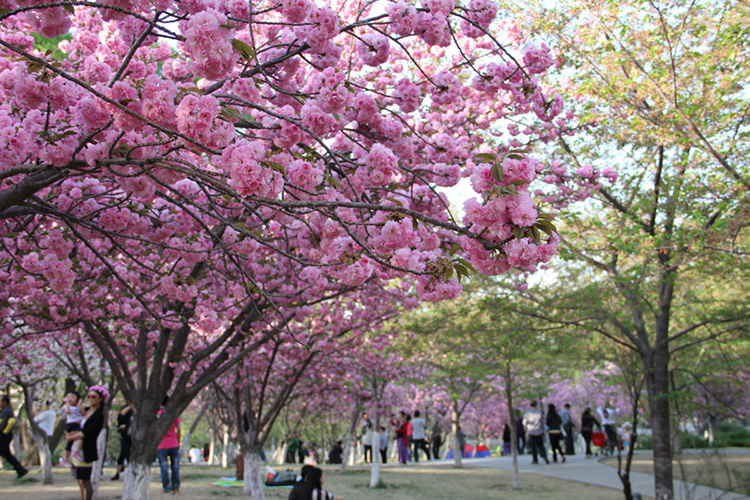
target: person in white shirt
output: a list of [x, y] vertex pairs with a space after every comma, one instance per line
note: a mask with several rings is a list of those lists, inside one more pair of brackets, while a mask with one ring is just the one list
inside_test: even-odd
[[193, 446], [188, 452], [191, 464], [198, 464], [202, 462], [202, 450], [201, 450], [195, 446]]
[[48, 438], [51, 437], [54, 432], [54, 428], [56, 417], [55, 411], [51, 409], [50, 405], [51, 405], [50, 401], [45, 401], [45, 410], [37, 413], [37, 414], [34, 418], [34, 420], [40, 428], [46, 435]]
[[415, 410], [414, 417], [412, 420], [412, 431], [413, 455], [415, 463], [419, 463], [419, 449], [423, 450], [428, 460], [429, 460], [429, 453], [426, 448], [425, 429], [425, 420], [420, 417], [420, 410]]
[[617, 417], [620, 412], [620, 409], [611, 407], [608, 401], [603, 407], [598, 407], [596, 412], [600, 415], [601, 423], [608, 438], [607, 449], [608, 453], [613, 454], [617, 448], [618, 444], [617, 425]]

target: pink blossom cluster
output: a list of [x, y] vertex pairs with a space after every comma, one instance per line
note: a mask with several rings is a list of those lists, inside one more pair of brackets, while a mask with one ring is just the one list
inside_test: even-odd
[[491, 0], [470, 0], [468, 8], [466, 11], [466, 19], [462, 19], [461, 24], [462, 31], [470, 38], [479, 38], [485, 34], [496, 17], [498, 12], [498, 5]]
[[226, 15], [214, 10], [204, 10], [193, 15], [187, 22], [183, 31], [184, 39], [184, 51], [192, 60], [193, 68], [198, 76], [210, 79], [217, 79], [227, 76], [232, 69], [236, 61], [236, 54], [232, 44], [233, 31], [226, 27], [228, 20]]

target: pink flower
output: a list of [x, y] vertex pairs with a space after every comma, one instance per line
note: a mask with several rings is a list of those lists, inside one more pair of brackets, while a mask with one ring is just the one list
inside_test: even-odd
[[314, 4], [306, 0], [281, 0], [281, 12], [290, 23], [300, 23], [304, 21], [311, 11]]
[[418, 21], [417, 11], [415, 6], [403, 0], [393, 3], [387, 3], [386, 10], [389, 16], [391, 29], [397, 34], [401, 36], [407, 36], [413, 33]]
[[422, 100], [421, 91], [419, 87], [407, 78], [402, 78], [396, 83], [393, 95], [402, 111], [406, 113], [409, 113], [417, 110]]
[[358, 54], [364, 63], [370, 66], [378, 66], [386, 62], [388, 58], [390, 47], [389, 39], [385, 35], [379, 34], [367, 33], [362, 36], [357, 45], [358, 50]]
[[433, 77], [434, 88], [431, 94], [432, 99], [435, 104], [452, 104], [457, 100], [461, 92], [461, 85], [457, 77], [448, 71], [441, 71]]
[[236, 58], [235, 52], [231, 42], [233, 35], [232, 29], [224, 27], [228, 21], [226, 15], [214, 10], [205, 10], [190, 17], [187, 23], [187, 28], [183, 34], [185, 38], [183, 46], [186, 54], [192, 59], [194, 69], [198, 76], [215, 80], [227, 76], [233, 68]]
[[546, 44], [542, 44], [538, 47], [531, 45], [527, 47], [524, 53], [523, 60], [527, 71], [531, 74], [538, 74], [544, 72], [554, 64], [554, 60], [551, 55], [549, 49]]
[[294, 160], [286, 169], [287, 177], [291, 183], [313, 192], [319, 184], [323, 181], [323, 170], [314, 166], [309, 162], [301, 160]]

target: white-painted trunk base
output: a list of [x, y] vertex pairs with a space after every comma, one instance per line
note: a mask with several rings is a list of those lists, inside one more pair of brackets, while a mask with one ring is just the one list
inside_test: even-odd
[[150, 464], [134, 462], [129, 464], [124, 473], [123, 480], [123, 491], [122, 500], [150, 500], [150, 486], [152, 477]]
[[265, 500], [265, 496], [262, 479], [261, 464], [259, 453], [245, 452], [244, 454], [244, 461], [243, 494], [249, 494], [253, 500]]
[[53, 460], [51, 451], [50, 450], [48, 440], [36, 433], [35, 434], [32, 429], [32, 437], [37, 448], [41, 467], [42, 479], [42, 484], [54, 484], [52, 464]]

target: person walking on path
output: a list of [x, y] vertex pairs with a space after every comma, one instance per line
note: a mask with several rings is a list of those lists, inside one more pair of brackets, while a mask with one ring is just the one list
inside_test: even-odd
[[381, 460], [382, 464], [386, 464], [387, 462], [388, 439], [388, 435], [387, 431], [385, 427], [381, 427], [378, 435]]
[[523, 419], [523, 424], [528, 436], [528, 444], [531, 450], [532, 456], [532, 464], [538, 464], [538, 456], [541, 456], [545, 463], [550, 464], [544, 447], [544, 431], [545, 431], [542, 411], [537, 407], [538, 403], [535, 400], [531, 402], [530, 408], [525, 413]]
[[564, 408], [560, 413], [562, 420], [562, 426], [565, 436], [565, 455], [571, 456], [575, 454], [575, 449], [574, 445], [575, 439], [575, 429], [576, 427], [571, 414], [570, 409], [571, 405], [569, 403], [565, 403]]
[[[158, 447], [157, 453], [157, 457], [160, 466], [162, 485], [164, 493], [178, 493], [180, 486], [179, 464], [180, 456], [180, 418], [177, 417], [168, 430]], [[168, 402], [169, 398], [166, 395], [161, 405], [164, 407]], [[163, 414], [163, 408], [159, 410], [158, 415]], [[171, 479], [170, 476], [170, 464], [171, 466]]]
[[546, 420], [550, 442], [550, 446], [553, 456], [553, 462], [557, 463], [557, 453], [559, 452], [563, 464], [566, 460], [565, 456], [561, 447], [562, 431], [562, 417], [557, 412], [554, 404], [549, 404]]
[[16, 457], [10, 452], [10, 445], [13, 440], [13, 430], [16, 422], [11, 405], [10, 396], [4, 395], [0, 397], [0, 456], [14, 468], [17, 474], [18, 479], [22, 478], [28, 473], [28, 469], [24, 468]]
[[420, 417], [420, 411], [416, 410], [414, 414], [414, 419], [411, 421], [412, 425], [413, 451], [413, 456], [415, 463], [419, 463], [419, 450], [424, 451], [427, 460], [429, 460], [429, 453], [427, 450], [426, 445], [425, 420]]
[[588, 406], [584, 411], [581, 417], [581, 435], [583, 436], [585, 444], [585, 452], [587, 458], [592, 456], [591, 445], [592, 437], [594, 426], [598, 427], [601, 431], [601, 426], [592, 413], [592, 409]]
[[503, 442], [502, 447], [502, 456], [511, 456], [511, 431], [510, 426], [506, 423], [503, 430], [502, 439]]
[[432, 456], [434, 460], [440, 459], [440, 449], [442, 444], [443, 444], [441, 428], [437, 422], [435, 422], [432, 429], [430, 443]]
[[460, 426], [459, 425], [457, 435], [458, 433], [458, 443], [460, 452], [460, 456], [465, 459], [466, 441], [466, 435], [462, 430]]
[[618, 445], [617, 424], [617, 417], [620, 412], [620, 409], [610, 407], [609, 401], [602, 407], [598, 407], [597, 412], [601, 419], [601, 423], [607, 436], [608, 441], [607, 446], [607, 452], [610, 454], [614, 454]]
[[81, 500], [92, 500], [94, 491], [91, 480], [94, 463], [98, 460], [97, 440], [105, 422], [103, 411], [104, 402], [109, 398], [109, 393], [105, 387], [100, 385], [95, 385], [89, 389], [87, 397], [88, 409], [83, 416], [80, 430], [68, 433], [64, 437], [70, 442], [82, 440], [81, 450], [82, 460], [77, 460], [72, 456], [75, 477], [79, 485]]
[[117, 428], [120, 440], [120, 452], [117, 459], [117, 463], [116, 474], [110, 479], [115, 480], [120, 480], [120, 474], [125, 468], [125, 463], [130, 461], [130, 454], [132, 446], [132, 439], [130, 433], [130, 427], [133, 416], [133, 408], [126, 402], [121, 408], [117, 416]]
[[393, 421], [392, 424], [397, 427], [395, 433], [396, 434], [399, 463], [405, 464], [410, 460], [409, 449], [409, 445], [407, 431], [407, 425], [409, 424], [410, 416], [407, 416], [405, 412], [401, 411], [401, 419], [397, 421]]

